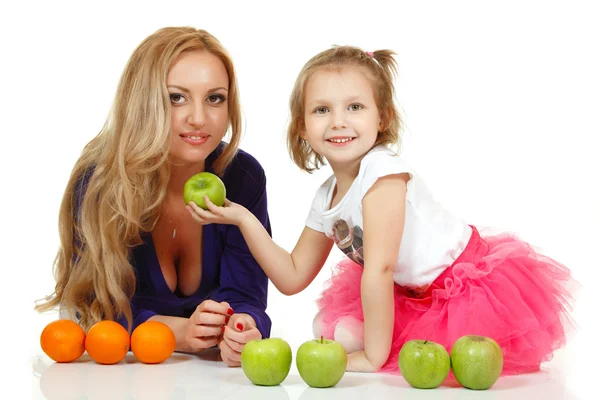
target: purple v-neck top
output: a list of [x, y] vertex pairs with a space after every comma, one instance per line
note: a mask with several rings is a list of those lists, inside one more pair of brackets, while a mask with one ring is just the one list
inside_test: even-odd
[[[133, 329], [154, 315], [189, 317], [202, 301], [209, 299], [219, 302], [227, 301], [236, 313], [247, 313], [253, 317], [264, 339], [270, 336], [271, 320], [266, 313], [268, 281], [267, 277], [250, 252], [239, 229], [235, 225], [212, 224], [203, 226], [202, 273], [200, 288], [191, 296], [183, 296], [178, 291], [172, 292], [167, 285], [162, 272], [155, 249], [151, 233], [142, 233], [143, 243], [133, 248], [130, 256], [136, 275], [136, 288], [131, 304], [133, 315]], [[227, 192], [228, 199], [245, 207], [255, 215], [271, 235], [271, 229], [267, 208], [266, 179], [264, 171], [257, 159], [239, 149], [237, 154], [222, 176]], [[78, 209], [91, 174], [86, 174], [76, 194], [76, 209]], [[205, 171], [212, 172], [212, 164], [224, 147], [224, 142], [206, 159]], [[126, 318], [121, 318], [118, 322], [127, 327]]]

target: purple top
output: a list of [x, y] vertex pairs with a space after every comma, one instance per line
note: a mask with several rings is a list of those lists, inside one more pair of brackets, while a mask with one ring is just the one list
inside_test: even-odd
[[[189, 317], [203, 300], [210, 299], [218, 302], [227, 301], [236, 313], [247, 313], [253, 317], [264, 339], [270, 336], [271, 320], [266, 313], [268, 278], [251, 254], [239, 229], [235, 225], [211, 224], [203, 226], [202, 275], [200, 287], [194, 294], [186, 297], [170, 290], [165, 281], [156, 253], [151, 233], [142, 233], [143, 244], [137, 246], [132, 249], [130, 258], [136, 274], [136, 289], [131, 302], [133, 317], [132, 331], [140, 324], [156, 314], [170, 316]], [[245, 207], [253, 213], [271, 235], [271, 230], [267, 207], [266, 178], [263, 169], [256, 159], [240, 149], [222, 177], [227, 191], [228, 199]], [[91, 174], [86, 174], [76, 195], [76, 208], [78, 210]], [[223, 142], [206, 160], [205, 171], [212, 172], [212, 164], [224, 146]], [[127, 327], [126, 318], [120, 318], [118, 322]]]

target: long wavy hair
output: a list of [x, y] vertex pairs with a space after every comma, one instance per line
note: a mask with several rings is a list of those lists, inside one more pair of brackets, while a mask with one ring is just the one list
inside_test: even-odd
[[[205, 50], [218, 57], [224, 65], [229, 77], [228, 100], [228, 112], [230, 139], [213, 165], [214, 172], [221, 175], [237, 152], [241, 133], [241, 115], [238, 90], [232, 60], [218, 40], [206, 31], [187, 27], [168, 27], [159, 30], [144, 40], [135, 50], [124, 68], [109, 115], [100, 133], [85, 146], [71, 173], [61, 204], [59, 214], [60, 248], [54, 262], [55, 289], [53, 294], [38, 302], [34, 309], [44, 312], [59, 306], [61, 311], [87, 329], [100, 320], [126, 317], [130, 328], [133, 324], [130, 304], [136, 285], [135, 273], [130, 260], [130, 249], [142, 243], [141, 232], [152, 232], [160, 212], [160, 207], [165, 197], [170, 171], [169, 155], [170, 143], [170, 101], [166, 83], [167, 74], [174, 61], [184, 51]], [[82, 177], [92, 171], [84, 196], [81, 191]], [[77, 196], [83, 196], [77, 204]]]
[[402, 122], [395, 100], [394, 78], [397, 74], [397, 63], [394, 58], [395, 53], [390, 50], [378, 50], [371, 52], [366, 52], [355, 46], [335, 46], [316, 55], [305, 64], [297, 78], [289, 102], [291, 118], [287, 131], [287, 145], [290, 157], [299, 168], [310, 173], [319, 168], [325, 164], [324, 157], [314, 151], [306, 140], [300, 136], [305, 128], [304, 114], [305, 90], [307, 82], [315, 72], [322, 69], [331, 70], [341, 70], [347, 67], [360, 67], [366, 72], [372, 86], [383, 127], [379, 132], [374, 146], [381, 145], [399, 145]]

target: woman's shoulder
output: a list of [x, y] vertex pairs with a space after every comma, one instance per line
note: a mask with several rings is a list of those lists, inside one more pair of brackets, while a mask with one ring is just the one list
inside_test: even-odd
[[[230, 162], [225, 169], [222, 178], [230, 178], [240, 176], [248, 175], [264, 174], [263, 168], [257, 158], [240, 148], [238, 148]], [[212, 171], [212, 165], [215, 161], [224, 151], [228, 144], [227, 142], [221, 141], [215, 150], [207, 157], [207, 168]]]
[[266, 175], [264, 170], [257, 158], [242, 149], [238, 149], [234, 157], [223, 173], [222, 179], [226, 187], [228, 199], [241, 204], [245, 204], [258, 196], [262, 196], [261, 193], [266, 191]]
[[257, 158], [242, 149], [238, 149], [229, 167], [231, 168], [231, 172], [235, 173], [248, 174], [264, 174], [264, 170]]
[[84, 169], [83, 173], [79, 174], [76, 178], [75, 185], [73, 191], [75, 198], [75, 208], [78, 209], [80, 208], [82, 202], [91, 178], [95, 170], [96, 165], [91, 165]]
[[265, 180], [265, 171], [258, 159], [249, 153], [241, 149], [238, 149], [235, 155], [225, 170], [222, 177], [224, 181], [238, 182], [247, 180], [252, 181], [258, 184]]

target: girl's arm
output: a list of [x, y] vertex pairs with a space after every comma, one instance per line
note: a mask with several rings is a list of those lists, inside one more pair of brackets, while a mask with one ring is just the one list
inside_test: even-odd
[[409, 178], [408, 174], [396, 174], [379, 178], [363, 198], [363, 246], [365, 265], [361, 283], [361, 296], [364, 318], [364, 330], [365, 350], [349, 354], [348, 371], [371, 372], [380, 370], [390, 355], [394, 322], [394, 289], [393, 272], [396, 265], [403, 232], [405, 217], [406, 185]]
[[291, 253], [276, 244], [259, 220], [243, 206], [226, 200], [224, 207], [217, 207], [206, 196], [205, 199], [209, 210], [203, 210], [193, 203], [187, 206], [195, 220], [202, 224], [218, 223], [236, 225], [240, 230], [250, 251], [265, 273], [281, 293], [289, 296], [300, 292], [308, 286], [316, 276], [324, 264], [334, 243], [324, 233], [305, 227], [295, 247]]
[[325, 263], [333, 245], [333, 240], [329, 239], [324, 233], [305, 227], [291, 254], [275, 243], [252, 214], [247, 214], [239, 226], [250, 250], [262, 268], [278, 290], [282, 293], [289, 296], [301, 292], [313, 281]]
[[242, 232], [252, 253], [267, 275], [280, 292], [286, 295], [291, 295], [301, 292], [313, 281], [324, 264], [331, 250], [333, 243], [324, 233], [318, 232], [306, 226], [291, 254], [276, 244], [258, 225], [256, 219], [249, 214], [239, 227]]

